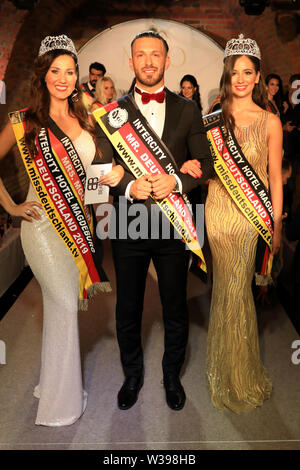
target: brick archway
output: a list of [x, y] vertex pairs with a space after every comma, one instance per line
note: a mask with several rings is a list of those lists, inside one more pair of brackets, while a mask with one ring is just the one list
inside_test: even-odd
[[[222, 2], [215, 0], [181, 0], [177, 2], [150, 0], [141, 0], [133, 5], [115, 0], [108, 2], [104, 0], [71, 0], [40, 0], [32, 12], [17, 12], [17, 18], [22, 24], [12, 48], [5, 74], [5, 79], [7, 91], [7, 105], [0, 105], [0, 123], [4, 123], [8, 111], [25, 106], [28, 101], [29, 86], [33, 61], [38, 50], [41, 39], [47, 35], [66, 33], [72, 38], [78, 48], [102, 30], [110, 26], [129, 20], [145, 17], [154, 17], [164, 19], [172, 19], [192, 26], [202, 31], [224, 46], [227, 40], [242, 31], [247, 35], [256, 39], [261, 47], [263, 58], [263, 69], [265, 73], [275, 72], [282, 76], [285, 84], [289, 75], [300, 71], [300, 36], [288, 43], [282, 44], [277, 36], [275, 24], [275, 13], [269, 6], [263, 14], [258, 17], [247, 16], [236, 0], [226, 0]], [[12, 162], [9, 157], [0, 162], [0, 172], [5, 181], [12, 196], [18, 201], [23, 199], [27, 188], [27, 181], [22, 164], [15, 151]], [[2, 5], [8, 5], [12, 4], [6, 0]], [[5, 18], [5, 12], [1, 11], [1, 17]]]

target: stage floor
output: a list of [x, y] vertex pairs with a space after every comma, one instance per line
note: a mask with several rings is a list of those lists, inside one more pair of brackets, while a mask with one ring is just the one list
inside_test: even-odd
[[[186, 363], [181, 378], [188, 398], [184, 409], [178, 412], [170, 410], [166, 404], [161, 371], [161, 361], [163, 350], [163, 329], [157, 283], [154, 275], [150, 273], [148, 277], [144, 311], [143, 332], [145, 359], [145, 382], [136, 404], [130, 410], [120, 411], [117, 406], [117, 393], [123, 381], [115, 330], [114, 319], [115, 294], [93, 298], [89, 311], [79, 313], [81, 347], [85, 389], [88, 393], [88, 404], [84, 415], [73, 425], [59, 429], [34, 425], [37, 408], [37, 399], [33, 397], [33, 390], [39, 379], [42, 321], [42, 301], [39, 285], [33, 278], [0, 323], [0, 339], [6, 343], [7, 350], [6, 365], [0, 365], [0, 449], [131, 449], [191, 450], [200, 449], [300, 449], [300, 392], [300, 365], [292, 364], [292, 343], [299, 338], [286, 313], [278, 302], [258, 310], [261, 356], [274, 384], [274, 390], [270, 400], [260, 408], [247, 415], [236, 415], [229, 411], [221, 413], [212, 407], [208, 393], [205, 376], [205, 355], [210, 296], [210, 284], [204, 285], [190, 273], [188, 296], [190, 315], [190, 332]], [[115, 283], [109, 243], [106, 242], [105, 267], [115, 288]]]

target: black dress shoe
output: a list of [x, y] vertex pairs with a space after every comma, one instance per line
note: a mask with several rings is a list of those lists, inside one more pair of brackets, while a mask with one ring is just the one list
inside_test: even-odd
[[169, 407], [174, 410], [181, 410], [184, 406], [186, 400], [186, 396], [180, 380], [178, 376], [174, 374], [169, 374], [164, 376], [164, 384], [166, 395], [166, 400]]
[[140, 390], [143, 385], [143, 376], [128, 376], [125, 380], [118, 394], [118, 407], [122, 410], [126, 410], [132, 407], [136, 403], [138, 396]]

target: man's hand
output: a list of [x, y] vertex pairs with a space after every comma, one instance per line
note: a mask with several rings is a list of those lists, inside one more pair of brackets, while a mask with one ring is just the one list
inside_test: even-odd
[[290, 132], [292, 132], [295, 128], [297, 126], [291, 125], [291, 122], [293, 121], [290, 121], [286, 122], [283, 126], [283, 130]]
[[176, 179], [173, 175], [167, 174], [159, 174], [161, 175], [157, 175], [149, 177], [148, 180], [152, 185], [152, 192], [155, 198], [158, 199], [163, 199], [169, 195], [174, 189], [177, 183]]
[[185, 174], [187, 173], [189, 174], [195, 178], [201, 178], [202, 174], [201, 165], [201, 163], [196, 159], [192, 160], [189, 160], [185, 162], [184, 163], [180, 169], [180, 173], [181, 172]]
[[133, 184], [131, 185], [130, 190], [130, 196], [134, 199], [145, 200], [149, 197], [151, 192], [152, 192], [152, 186], [150, 181], [148, 180], [151, 178], [150, 175], [143, 175], [143, 176], [135, 180]]

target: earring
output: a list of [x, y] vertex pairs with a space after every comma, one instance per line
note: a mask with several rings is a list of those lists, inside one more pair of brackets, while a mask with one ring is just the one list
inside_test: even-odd
[[79, 101], [78, 91], [75, 87], [70, 97], [73, 103], [75, 103]]

